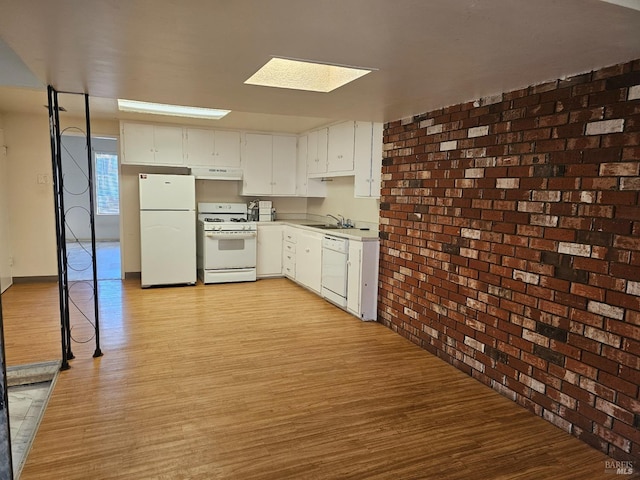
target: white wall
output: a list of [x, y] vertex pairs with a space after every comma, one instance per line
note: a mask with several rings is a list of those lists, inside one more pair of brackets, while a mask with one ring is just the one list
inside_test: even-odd
[[[10, 234], [14, 260], [13, 277], [46, 276], [57, 276], [54, 204], [51, 180], [52, 172], [48, 114], [44, 108], [42, 115], [7, 113], [3, 115], [3, 122], [8, 165], [10, 214]], [[91, 126], [94, 135], [118, 136], [118, 123], [94, 121]], [[75, 124], [84, 130], [84, 119], [68, 119], [61, 117], [61, 127], [66, 128]], [[45, 183], [38, 183], [38, 175], [44, 176]]]
[[0, 292], [4, 292], [12, 283], [12, 275], [11, 258], [12, 252], [10, 232], [10, 216], [9, 174], [2, 120], [2, 116], [0, 116]]
[[[86, 137], [78, 135], [62, 135], [62, 161], [64, 174], [64, 197], [66, 216], [65, 220], [68, 227], [67, 234], [67, 241], [73, 241], [74, 237], [84, 241], [90, 240], [91, 236], [89, 213], [89, 194], [87, 190], [88, 166]], [[96, 241], [119, 241], [120, 234], [119, 215], [94, 215]], [[92, 138], [92, 148], [94, 152], [118, 153], [118, 143], [116, 139], [98, 138]]]
[[354, 221], [360, 221], [375, 224], [379, 224], [379, 199], [371, 198], [354, 198], [354, 177], [334, 177], [331, 181], [327, 182], [327, 198], [309, 198], [307, 202], [307, 212], [310, 214], [323, 216], [329, 214], [335, 215], [339, 214]]

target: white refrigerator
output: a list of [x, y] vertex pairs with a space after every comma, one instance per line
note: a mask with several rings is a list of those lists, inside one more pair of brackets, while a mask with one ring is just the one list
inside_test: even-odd
[[186, 175], [139, 174], [140, 222], [141, 254], [141, 284], [143, 288], [157, 285], [196, 284], [196, 222], [195, 199], [195, 177]]

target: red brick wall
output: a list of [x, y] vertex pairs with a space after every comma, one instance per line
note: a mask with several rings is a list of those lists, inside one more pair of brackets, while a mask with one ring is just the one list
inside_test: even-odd
[[528, 409], [616, 459], [640, 460], [640, 138], [640, 60], [577, 76], [445, 108], [386, 125], [380, 221], [381, 251], [379, 318], [385, 325]]

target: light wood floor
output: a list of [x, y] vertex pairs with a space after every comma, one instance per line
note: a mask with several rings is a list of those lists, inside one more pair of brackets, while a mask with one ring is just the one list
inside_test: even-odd
[[[102, 358], [92, 359], [93, 343], [75, 346], [71, 369], [61, 373], [21, 479], [129, 479], [492, 479], [585, 479], [618, 478], [605, 472], [605, 456], [376, 323], [363, 323], [283, 278], [252, 283], [140, 290], [138, 281], [101, 281]], [[9, 365], [60, 358], [56, 285], [14, 285], [3, 296], [7, 360]]]

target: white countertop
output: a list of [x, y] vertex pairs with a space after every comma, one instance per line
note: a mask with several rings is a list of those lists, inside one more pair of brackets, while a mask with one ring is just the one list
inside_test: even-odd
[[322, 229], [313, 225], [324, 225], [323, 223], [310, 220], [300, 219], [286, 219], [284, 220], [280, 220], [264, 222], [257, 222], [258, 226], [275, 225], [288, 225], [333, 236], [359, 241], [379, 241], [378, 230], [371, 229], [367, 230], [363, 230], [359, 228]]

